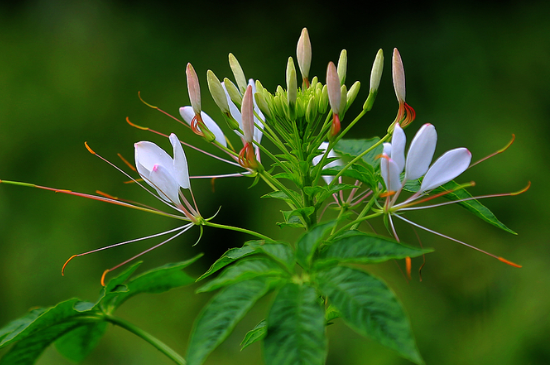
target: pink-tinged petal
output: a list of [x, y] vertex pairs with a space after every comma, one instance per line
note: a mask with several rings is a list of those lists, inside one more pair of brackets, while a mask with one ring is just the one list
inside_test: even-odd
[[432, 160], [437, 141], [437, 134], [434, 126], [430, 124], [424, 124], [416, 134], [409, 148], [406, 161], [405, 176], [405, 180], [416, 180], [425, 174]]
[[392, 74], [395, 93], [397, 98], [400, 103], [405, 101], [406, 92], [405, 85], [405, 78], [404, 69], [401, 57], [399, 52], [396, 47], [394, 49], [392, 61]]
[[406, 137], [404, 132], [400, 125], [396, 123], [394, 129], [392, 137], [392, 143], [391, 141], [392, 148], [390, 156], [392, 160], [396, 163], [399, 169], [399, 173], [401, 173], [405, 166], [405, 155], [404, 150], [405, 152]]
[[242, 120], [243, 124], [243, 128], [244, 140], [249, 143], [253, 142], [254, 131], [253, 98], [252, 91], [252, 87], [248, 86], [244, 95], [242, 104], [241, 109]]
[[400, 176], [399, 166], [390, 158], [387, 155], [383, 154], [380, 160], [381, 175], [382, 175], [388, 191], [393, 191], [397, 192], [401, 189], [401, 185]]
[[148, 176], [153, 169], [154, 165], [172, 166], [173, 162], [172, 158], [162, 149], [154, 143], [147, 141], [142, 141], [134, 144], [135, 148], [135, 160], [136, 166], [140, 175], [144, 176]]
[[471, 161], [471, 153], [465, 148], [458, 148], [449, 151], [444, 154], [430, 167], [423, 180], [421, 185], [420, 192], [431, 190], [444, 184], [454, 179], [467, 169]]
[[164, 167], [160, 165], [155, 165], [149, 175], [150, 176], [144, 176], [144, 178], [151, 186], [155, 188], [161, 198], [176, 205], [176, 206], [181, 205], [179, 198], [180, 185], [178, 183], [174, 178], [170, 171]]
[[[227, 148], [227, 142], [224, 133], [214, 120], [208, 115], [204, 112], [201, 112], [201, 117], [204, 123], [209, 130], [214, 134], [215, 140], [223, 146]], [[187, 124], [188, 123], [190, 126], [195, 114], [193, 108], [189, 106], [179, 108], [180, 114]], [[200, 125], [199, 127], [200, 131]]]
[[340, 80], [337, 71], [336, 66], [331, 61], [328, 66], [327, 71], [326, 81], [329, 100], [330, 105], [332, 110], [334, 114], [338, 115], [340, 111], [341, 97], [341, 89]]
[[190, 189], [190, 184], [188, 168], [187, 160], [181, 144], [179, 140], [176, 135], [172, 133], [169, 137], [169, 139], [173, 147], [173, 152], [174, 156], [173, 163], [173, 169], [172, 173], [179, 186], [186, 189]]

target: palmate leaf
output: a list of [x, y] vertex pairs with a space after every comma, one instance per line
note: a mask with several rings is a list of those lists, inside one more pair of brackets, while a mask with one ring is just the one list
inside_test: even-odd
[[314, 227], [300, 237], [296, 245], [296, 259], [301, 266], [305, 268], [310, 266], [311, 261], [314, 254], [316, 250], [319, 246], [327, 234], [336, 226], [337, 222], [336, 220], [332, 221], [319, 224]]
[[[342, 139], [335, 145], [334, 150], [345, 160], [351, 160], [361, 154], [381, 140], [379, 139], [381, 138], [376, 137], [369, 139]], [[379, 167], [379, 159], [376, 157], [381, 154], [384, 147], [381, 144], [362, 157], [362, 161], [375, 168]]]
[[212, 298], [199, 315], [195, 322], [191, 336], [186, 358], [188, 365], [199, 365], [203, 363], [208, 355], [222, 342], [227, 338], [236, 325], [255, 303], [269, 291], [273, 283], [266, 277], [258, 277], [253, 279], [237, 283], [224, 288]]
[[60, 353], [75, 362], [82, 361], [94, 348], [106, 330], [109, 313], [131, 296], [141, 293], [159, 293], [180, 286], [191, 284], [195, 281], [180, 270], [197, 260], [200, 255], [190, 260], [178, 263], [165, 265], [145, 273], [131, 280], [127, 284], [123, 284], [141, 263], [136, 263], [117, 276], [111, 279], [101, 291], [100, 298], [95, 302], [84, 302], [75, 298], [60, 303], [53, 307], [35, 309], [19, 319], [13, 321], [0, 330], [0, 348], [13, 344], [11, 348], [0, 360], [1, 365], [19, 365], [34, 364], [43, 351], [53, 342]]
[[261, 244], [265, 241], [250, 241], [245, 243], [244, 247], [236, 248], [232, 248], [225, 252], [219, 259], [215, 261], [207, 271], [196, 280], [199, 281], [209, 276], [226, 266], [244, 257], [257, 253], [258, 249], [256, 243]]
[[[470, 199], [470, 200], [458, 202], [456, 203], [469, 211], [486, 222], [507, 232], [517, 235], [517, 233], [506, 226], [484, 205], [476, 199], [471, 199], [473, 196], [465, 189], [462, 189], [443, 195], [444, 198], [453, 201], [464, 199]], [[454, 181], [451, 181], [433, 190], [430, 194], [437, 194], [446, 191], [451, 191], [458, 188], [460, 185]], [[419, 180], [415, 180], [413, 181], [407, 181], [404, 188], [407, 191], [415, 193], [420, 189], [421, 181]]]
[[230, 285], [257, 277], [262, 276], [288, 276], [288, 274], [283, 270], [279, 264], [268, 258], [262, 257], [241, 260], [224, 270], [220, 275], [197, 290], [197, 293], [205, 292], [215, 290], [225, 286]]
[[407, 257], [416, 257], [433, 251], [432, 249], [426, 248], [418, 248], [400, 243], [391, 238], [358, 231], [349, 231], [342, 235], [338, 236], [336, 239], [328, 243], [326, 249], [322, 251], [315, 263], [317, 267], [327, 265], [347, 262], [354, 263], [362, 263], [366, 264], [373, 263], [378, 263], [394, 259], [403, 259]]
[[358, 269], [342, 266], [337, 266], [317, 272], [316, 280], [322, 293], [339, 312], [341, 317], [349, 326], [359, 333], [372, 338], [384, 345], [398, 351], [400, 355], [418, 364], [424, 363], [415, 344], [410, 325], [401, 305], [393, 293], [383, 282], [367, 273]]
[[315, 289], [305, 284], [286, 283], [280, 290], [269, 312], [267, 320], [268, 325], [267, 332], [264, 342], [264, 356], [266, 365], [324, 365], [327, 352], [327, 341], [325, 337], [325, 323], [324, 312]]

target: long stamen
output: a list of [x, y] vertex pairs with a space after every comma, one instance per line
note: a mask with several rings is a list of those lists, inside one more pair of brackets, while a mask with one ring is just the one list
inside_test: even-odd
[[492, 157], [504, 152], [512, 145], [515, 140], [515, 134], [512, 134], [512, 138], [508, 143], [507, 145], [506, 145], [501, 149], [489, 155], [470, 165], [469, 168], [470, 168]]
[[508, 260], [501, 257], [495, 255], [471, 245], [459, 240], [430, 229], [413, 222], [399, 215], [394, 215], [398, 218], [414, 226], [434, 234], [439, 236], [461, 244], [465, 246], [473, 249], [480, 252], [497, 259], [502, 262], [514, 267], [521, 268], [522, 266], [514, 263]]
[[399, 209], [400, 210], [408, 209], [408, 207], [426, 202], [437, 198], [463, 189], [469, 187], [475, 186], [475, 182], [471, 182], [464, 184], [460, 185], [451, 190], [446, 190], [440, 193], [434, 195], [428, 196], [421, 200], [417, 201], [418, 199], [426, 194], [426, 192], [421, 192], [423, 193], [418, 192], [413, 195], [409, 198], [403, 202], [399, 204], [393, 206], [395, 210]]
[[107, 273], [116, 269], [124, 265], [145, 254], [157, 248], [174, 239], [188, 230], [195, 224], [191, 223], [182, 227], [178, 227], [183, 229], [182, 231], [178, 233], [164, 241], [148, 249], [117, 265], [112, 268], [105, 270], [102, 275], [101, 280], [101, 286], [105, 286], [104, 280]]
[[[430, 208], [443, 206], [457, 203], [472, 200], [482, 199], [487, 198], [509, 196], [513, 196], [521, 194], [527, 191], [530, 187], [531, 183], [529, 181], [527, 186], [519, 191], [510, 193], [506, 193], [485, 195], [461, 199], [425, 206], [407, 207], [409, 206], [404, 205], [404, 208], [398, 208], [402, 211], [427, 209]], [[433, 196], [434, 198], [445, 195], [452, 192], [459, 190], [457, 189], [445, 192]], [[415, 202], [415, 204], [419, 204], [426, 201], [431, 200], [427, 198], [421, 201]]]
[[114, 244], [89, 251], [79, 254], [73, 255], [66, 261], [62, 267], [61, 273], [64, 277], [64, 271], [67, 265], [70, 261], [76, 257], [87, 255], [93, 253], [112, 248], [124, 245], [130, 243], [137, 242], [151, 238], [153, 238], [172, 233], [185, 228], [188, 225], [183, 225], [185, 226], [178, 227], [174, 229], [155, 234], [143, 237]]

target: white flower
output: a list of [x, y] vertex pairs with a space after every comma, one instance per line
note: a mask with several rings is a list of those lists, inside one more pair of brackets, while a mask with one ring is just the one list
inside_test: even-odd
[[[227, 142], [224, 133], [214, 120], [208, 115], [204, 112], [200, 113], [203, 122], [209, 131], [213, 133], [215, 137], [215, 141], [224, 147], [227, 147]], [[180, 114], [185, 121], [191, 126], [193, 126], [193, 121], [195, 117], [195, 113], [192, 106], [184, 106], [179, 109]], [[200, 126], [197, 127], [201, 133]]]
[[[324, 154], [325, 154], [329, 144], [328, 142], [322, 142], [319, 148], [323, 153], [315, 157], [314, 157], [312, 161], [314, 165], [317, 165], [321, 160]], [[342, 161], [340, 160], [335, 160], [323, 166], [323, 169], [342, 165]], [[328, 185], [334, 180], [334, 176], [326, 175], [322, 175], [323, 178], [327, 184]], [[327, 158], [331, 158], [338, 157], [338, 156], [334, 150], [332, 149], [328, 154]]]
[[170, 134], [169, 139], [173, 148], [173, 158], [168, 155], [165, 151], [155, 144], [147, 141], [143, 141], [135, 143], [135, 161], [138, 172], [145, 182], [154, 188], [162, 199], [178, 208], [183, 208], [180, 198], [180, 188], [190, 189], [190, 184], [187, 160], [180, 142], [175, 134]]

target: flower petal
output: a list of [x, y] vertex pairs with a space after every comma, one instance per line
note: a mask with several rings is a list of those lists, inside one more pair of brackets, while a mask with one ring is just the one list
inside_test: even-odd
[[[255, 83], [253, 79], [250, 79], [248, 85], [252, 86], [252, 92], [254, 104], [254, 110], [255, 114], [254, 119], [255, 124], [254, 131], [254, 140], [258, 143], [260, 143], [263, 135], [263, 127], [264, 129], [263, 121], [265, 118], [263, 114], [259, 108], [256, 102], [256, 100], [254, 96], [256, 93], [256, 87]], [[256, 117], [257, 114], [261, 119], [261, 120]], [[258, 148], [257, 145], [256, 148]]]
[[136, 166], [140, 175], [145, 176], [149, 176], [150, 173], [155, 165], [161, 165], [172, 169], [173, 162], [172, 158], [162, 149], [154, 143], [147, 141], [142, 141], [134, 144], [135, 148], [135, 160]]
[[[317, 165], [321, 160], [324, 153], [326, 153], [329, 143], [327, 142], [322, 142], [320, 146], [319, 145], [319, 150], [322, 150], [322, 154], [314, 157], [312, 161], [313, 165]], [[329, 168], [342, 165], [342, 161], [340, 160], [335, 160], [323, 166], [323, 169]], [[328, 175], [322, 175], [323, 178], [327, 184], [327, 185], [331, 183], [334, 179], [334, 176]], [[331, 150], [328, 155], [327, 157], [330, 158], [339, 157], [337, 153], [332, 150]]]
[[391, 146], [392, 144], [391, 153], [389, 155], [393, 161], [397, 164], [400, 173], [402, 172], [405, 166], [405, 155], [404, 153], [406, 141], [406, 137], [404, 132], [400, 125], [396, 123], [393, 132]]
[[[208, 115], [204, 112], [201, 112], [201, 117], [204, 123], [209, 130], [214, 134], [216, 141], [222, 145], [222, 146], [227, 147], [227, 144], [224, 133], [214, 120]], [[190, 125], [195, 115], [193, 108], [189, 106], [185, 106], [180, 108], [180, 114], [185, 121]]]
[[253, 115], [254, 108], [252, 91], [252, 87], [248, 86], [243, 97], [243, 100], [241, 108], [241, 113], [242, 117], [243, 127], [244, 140], [249, 143], [253, 142], [254, 132], [254, 113]]
[[386, 189], [389, 191], [393, 191], [398, 192], [401, 188], [400, 174], [399, 167], [395, 161], [394, 161], [385, 154], [383, 154], [380, 162], [381, 174], [383, 178], [386, 185]]
[[173, 147], [173, 152], [174, 156], [173, 163], [173, 169], [172, 173], [179, 186], [186, 189], [190, 189], [190, 184], [188, 168], [187, 160], [181, 144], [179, 140], [176, 135], [172, 133], [169, 137], [169, 139]]
[[179, 197], [180, 186], [177, 181], [173, 176], [170, 171], [161, 165], [155, 165], [149, 175], [150, 176], [144, 176], [144, 178], [151, 186], [155, 188], [161, 198], [176, 205], [176, 206], [180, 206], [181, 204]]
[[409, 148], [406, 161], [405, 176], [405, 180], [416, 180], [426, 173], [433, 157], [437, 141], [437, 134], [434, 126], [430, 124], [424, 124], [416, 134]]
[[458, 176], [468, 168], [471, 160], [471, 153], [465, 148], [458, 148], [446, 152], [430, 167], [423, 180], [421, 185], [420, 192], [431, 190], [452, 180]]

